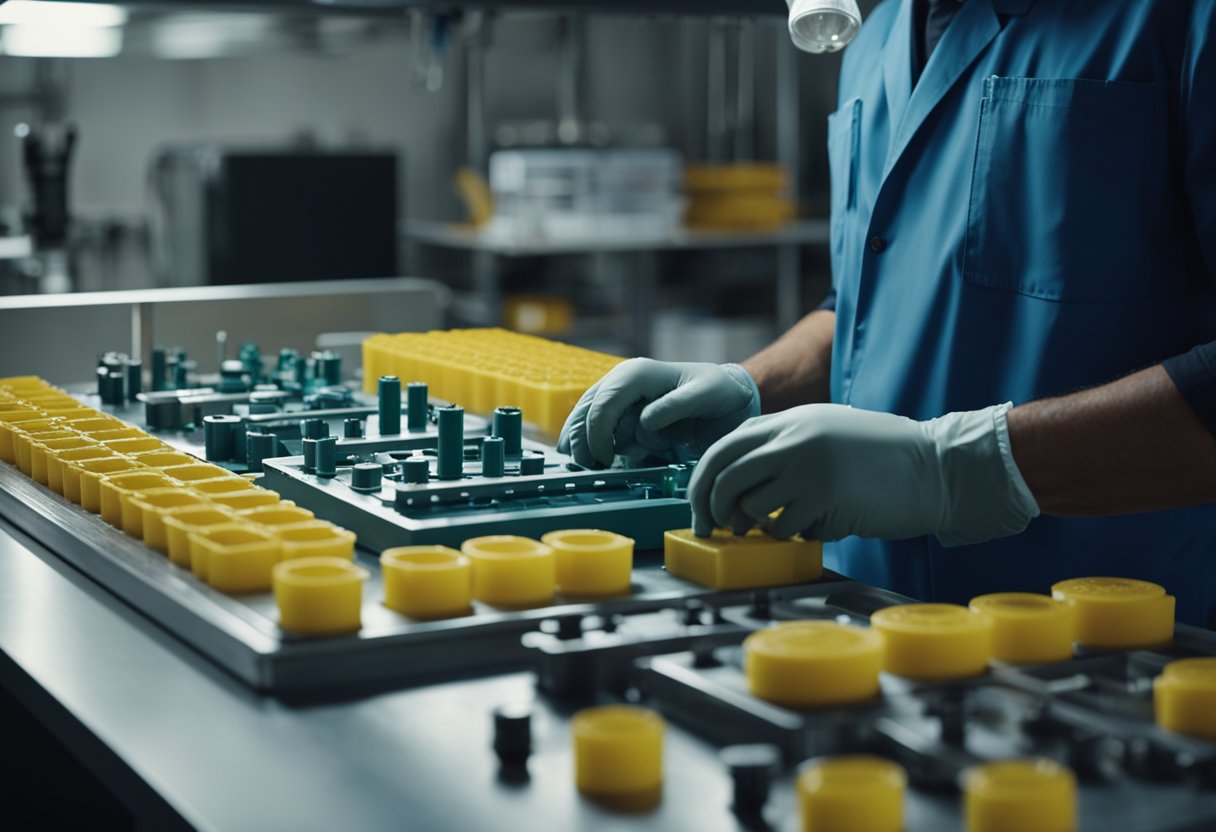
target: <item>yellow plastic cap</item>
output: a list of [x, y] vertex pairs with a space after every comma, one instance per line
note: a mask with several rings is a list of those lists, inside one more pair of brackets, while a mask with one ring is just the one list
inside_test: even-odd
[[464, 542], [460, 550], [471, 559], [473, 570], [473, 598], [488, 604], [504, 607], [524, 607], [546, 604], [552, 600], [556, 585], [556, 559], [552, 549], [541, 542], [518, 536], [498, 535], [470, 539]]
[[62, 494], [62, 485], [61, 472], [56, 478], [56, 483], [51, 483], [51, 466], [55, 452], [93, 447], [92, 441], [70, 431], [68, 435], [50, 439], [41, 436], [31, 447], [31, 477], [41, 484], [47, 485], [57, 492]]
[[219, 466], [195, 461], [191, 463], [163, 468], [166, 475], [183, 484], [232, 476], [232, 472]]
[[344, 558], [319, 557], [294, 559], [277, 564], [272, 571], [273, 589], [279, 613], [280, 627], [284, 630], [306, 635], [336, 635], [356, 632], [361, 626], [362, 586], [369, 576], [368, 571]]
[[554, 550], [556, 559], [556, 580], [558, 589], [565, 594], [580, 596], [604, 596], [628, 594], [631, 590], [631, 581], [634, 547], [634, 539], [611, 532], [591, 529], [556, 530], [541, 537], [542, 542]]
[[277, 504], [246, 509], [239, 512], [242, 517], [261, 526], [272, 527], [297, 524], [315, 519], [313, 512], [288, 501], [283, 501]]
[[696, 537], [690, 529], [666, 531], [664, 538], [664, 565], [668, 572], [702, 585], [720, 590], [757, 588], [788, 585], [817, 580], [822, 574], [822, 543], [814, 540], [808, 541], [797, 537], [786, 540], [773, 538], [758, 529], [740, 537], [728, 530], [715, 529], [709, 538]]
[[1106, 649], [1130, 649], [1161, 646], [1172, 642], [1174, 629], [1175, 597], [1166, 594], [1163, 586], [1140, 580], [1111, 577], [1093, 577], [1067, 580], [1052, 585], [1052, 597], [1075, 606], [1077, 616], [1076, 639], [1079, 644]]
[[458, 551], [441, 545], [391, 548], [383, 552], [380, 559], [385, 605], [396, 612], [418, 619], [437, 619], [465, 615], [470, 611], [472, 595], [472, 565], [470, 559]]
[[989, 616], [993, 622], [993, 657], [1004, 662], [1024, 664], [1049, 663], [1070, 660], [1073, 656], [1073, 644], [1075, 640], [1076, 612], [1073, 606], [1045, 595], [1029, 593], [999, 593], [979, 596], [971, 600], [969, 607], [973, 611]]
[[65, 470], [65, 477], [72, 475], [78, 476], [78, 491], [82, 508], [94, 513], [102, 513], [101, 480], [108, 475], [145, 470], [147, 467], [127, 457], [116, 455], [115, 456], [81, 461], [70, 466], [70, 474]]
[[164, 448], [130, 454], [131, 457], [143, 463], [149, 467], [161, 469], [198, 462], [195, 458], [188, 454]]
[[661, 795], [663, 776], [663, 740], [666, 724], [659, 714], [650, 709], [625, 705], [609, 705], [582, 710], [574, 715], [571, 722], [575, 761], [575, 782], [579, 791], [591, 797], [610, 800], [633, 799], [643, 806], [657, 803]]
[[884, 669], [892, 674], [909, 678], [930, 680], [960, 678], [978, 675], [985, 672], [992, 648], [993, 623], [991, 618], [955, 604], [927, 603], [895, 606], [879, 610], [871, 616], [871, 625], [883, 635], [886, 643]]
[[168, 541], [163, 519], [169, 510], [190, 505], [198, 505], [205, 502], [202, 497], [180, 487], [169, 487], [141, 492], [131, 499], [131, 506], [142, 513], [142, 528], [143, 540], [146, 545], [164, 554], [168, 553]]
[[283, 560], [308, 557], [339, 557], [349, 559], [353, 558], [356, 535], [331, 523], [321, 520], [308, 520], [299, 523], [266, 527], [268, 531], [276, 536], [281, 540]]
[[272, 571], [279, 558], [280, 542], [274, 535], [250, 523], [237, 522], [201, 527], [190, 533], [192, 565], [196, 565], [195, 571], [215, 589], [229, 594], [268, 591], [272, 585]]
[[1177, 660], [1168, 664], [1154, 681], [1154, 708], [1158, 725], [1168, 730], [1209, 741], [1216, 741], [1216, 658], [1204, 657]]
[[[240, 476], [230, 475], [202, 481], [193, 481], [187, 484], [190, 489], [209, 498], [216, 495], [223, 495], [252, 490], [258, 490], [256, 485], [248, 479]], [[249, 506], [248, 509], [256, 506]]]
[[1078, 823], [1076, 779], [1069, 769], [1049, 759], [1031, 758], [984, 764], [967, 770], [963, 773], [965, 823], [968, 832], [1075, 832]]
[[[278, 504], [281, 500], [280, 495], [276, 492], [256, 487], [246, 490], [228, 490], [218, 493], [212, 493], [196, 489], [207, 496], [210, 501], [218, 505], [223, 505], [237, 511], [263, 506]], [[238, 477], [226, 477], [222, 479], [225, 489], [229, 482], [248, 482]], [[202, 481], [203, 482], [215, 482], [218, 480]]]
[[900, 832], [904, 829], [903, 805], [907, 779], [904, 769], [896, 763], [879, 757], [866, 755], [849, 755], [814, 761], [802, 768], [797, 780], [803, 832]]
[[175, 482], [160, 472], [152, 469], [143, 468], [135, 471], [117, 473], [102, 477], [100, 481], [101, 515], [104, 520], [120, 528], [131, 536], [142, 539], [142, 513], [131, 504], [131, 498], [136, 494], [143, 491], [175, 486]]
[[192, 568], [191, 558], [190, 533], [201, 527], [234, 522], [238, 516], [227, 508], [206, 503], [190, 505], [164, 510], [163, 521], [165, 529], [168, 555], [172, 563], [187, 569]]
[[871, 630], [828, 622], [791, 622], [755, 632], [744, 641], [746, 675], [750, 692], [761, 699], [790, 708], [811, 708], [837, 705], [865, 700], [877, 696], [883, 657], [883, 637]]

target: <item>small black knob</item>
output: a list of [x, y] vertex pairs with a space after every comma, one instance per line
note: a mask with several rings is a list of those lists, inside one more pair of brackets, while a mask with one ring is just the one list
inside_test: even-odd
[[756, 816], [761, 814], [769, 796], [771, 780], [780, 768], [781, 756], [777, 746], [770, 744], [742, 744], [725, 747], [720, 753], [720, 759], [731, 775], [734, 787], [732, 810], [740, 816]]
[[362, 438], [364, 435], [364, 428], [363, 421], [358, 418], [346, 418], [343, 423], [344, 433], [344, 438]]
[[531, 723], [532, 711], [530, 706], [522, 704], [512, 704], [498, 707], [493, 711], [494, 725], [494, 735], [493, 748], [503, 765], [518, 765], [526, 761], [532, 751]]

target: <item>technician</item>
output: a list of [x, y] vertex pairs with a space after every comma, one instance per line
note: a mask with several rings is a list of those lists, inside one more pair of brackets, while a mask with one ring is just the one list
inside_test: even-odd
[[1087, 574], [1136, 577], [1164, 584], [1177, 597], [1180, 620], [1209, 625], [1216, 600], [1216, 266], [1216, 0], [887, 0], [873, 12], [844, 56], [838, 109], [829, 119], [833, 290], [825, 304], [744, 365], [674, 364], [635, 358], [618, 366], [587, 392], [570, 416], [559, 443], [584, 465], [609, 465], [615, 453], [701, 459], [689, 488], [697, 532], [765, 525], [777, 537], [800, 533], [830, 541], [826, 564], [848, 576], [922, 599], [960, 601], [988, 591], [1046, 591], [1053, 581]]

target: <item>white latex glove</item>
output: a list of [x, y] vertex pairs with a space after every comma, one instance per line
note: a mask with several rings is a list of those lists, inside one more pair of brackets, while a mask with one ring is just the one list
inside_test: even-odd
[[[836, 540], [853, 534], [871, 538], [896, 539], [932, 534], [946, 546], [975, 543], [1020, 532], [1040, 511], [1013, 460], [1006, 421], [1008, 403], [976, 411], [951, 413], [927, 422], [831, 404], [811, 404], [751, 420], [713, 446], [701, 459], [688, 486], [696, 534], [708, 535], [714, 525], [741, 533], [756, 525], [766, 526], [772, 535], [783, 538], [799, 533], [822, 540]], [[771, 522], [768, 517], [779, 508], [783, 512]]]
[[681, 462], [700, 456], [716, 441], [761, 411], [758, 388], [748, 373], [737, 364], [671, 363], [636, 357], [618, 365], [584, 393], [569, 416], [561, 432], [557, 447], [559, 452], [571, 454], [576, 462], [587, 467], [610, 467], [616, 454], [631, 456], [654, 456]]

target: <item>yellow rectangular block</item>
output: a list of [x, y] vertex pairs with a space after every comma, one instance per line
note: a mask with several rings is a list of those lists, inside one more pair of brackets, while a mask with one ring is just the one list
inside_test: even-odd
[[715, 529], [709, 538], [696, 537], [690, 528], [665, 532], [665, 567], [670, 573], [708, 587], [721, 590], [748, 589], [790, 585], [816, 580], [822, 575], [822, 543], [816, 540], [807, 541], [797, 537], [787, 540], [773, 538], [756, 529], [743, 536], [736, 536], [729, 530]]
[[426, 381], [432, 395], [455, 402], [472, 411], [488, 412], [499, 406], [521, 406], [524, 419], [556, 435], [581, 394], [622, 359], [618, 357], [501, 329], [473, 329], [417, 333], [377, 334], [363, 342], [364, 381], [366, 391], [374, 393], [380, 374], [397, 375], [403, 382]]

